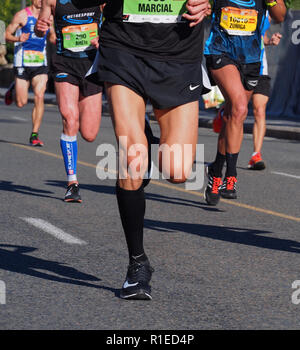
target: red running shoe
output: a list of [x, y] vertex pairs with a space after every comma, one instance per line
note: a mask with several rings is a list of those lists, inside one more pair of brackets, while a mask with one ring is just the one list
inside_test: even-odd
[[251, 158], [248, 164], [248, 169], [257, 170], [262, 170], [266, 168], [264, 161], [262, 159], [260, 151], [253, 156]]
[[38, 134], [36, 133], [32, 133], [32, 134], [29, 141], [30, 145], [36, 147], [41, 147], [45, 144], [38, 138]]

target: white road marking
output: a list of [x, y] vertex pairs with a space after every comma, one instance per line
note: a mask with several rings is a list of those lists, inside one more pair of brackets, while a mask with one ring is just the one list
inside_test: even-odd
[[20, 121], [27, 121], [27, 119], [22, 117], [14, 116], [13, 116], [9, 118]]
[[281, 172], [270, 172], [273, 174], [284, 176], [290, 177], [293, 178], [300, 179], [300, 176], [298, 176], [294, 175]]
[[75, 237], [67, 233], [51, 224], [44, 220], [38, 218], [20, 217], [22, 220], [48, 233], [56, 238], [65, 242], [65, 243], [72, 244], [76, 244], [83, 245], [87, 244], [86, 242]]

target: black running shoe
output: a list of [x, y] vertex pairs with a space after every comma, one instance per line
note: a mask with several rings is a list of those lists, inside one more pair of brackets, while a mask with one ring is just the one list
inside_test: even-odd
[[220, 193], [223, 198], [232, 199], [236, 199], [237, 197], [236, 185], [237, 181], [236, 177], [232, 176], [228, 176], [227, 178], [226, 176], [223, 182], [223, 185], [221, 186]]
[[151, 292], [151, 288], [149, 284], [152, 274], [154, 270], [150, 265], [148, 260], [142, 263], [133, 260], [128, 267], [127, 275], [121, 291], [120, 297], [124, 299], [133, 300], [152, 300]]
[[205, 189], [204, 194], [204, 198], [209, 205], [216, 206], [218, 203], [220, 199], [220, 190], [222, 183], [222, 178], [220, 177], [213, 176], [212, 172], [211, 167], [209, 164], [206, 168], [206, 174], [208, 178], [208, 183], [206, 188]]
[[80, 203], [82, 202], [79, 190], [79, 184], [77, 183], [73, 183], [67, 187], [67, 189], [64, 200], [66, 202], [73, 202]]
[[[145, 134], [147, 139], [148, 145], [148, 169], [144, 177], [143, 182], [143, 186], [146, 187], [150, 182], [153, 169], [153, 163], [151, 159], [151, 144], [153, 144], [157, 143], [157, 139], [153, 134], [149, 123], [147, 119], [145, 121]], [[158, 142], [159, 144], [159, 140], [158, 138]]]

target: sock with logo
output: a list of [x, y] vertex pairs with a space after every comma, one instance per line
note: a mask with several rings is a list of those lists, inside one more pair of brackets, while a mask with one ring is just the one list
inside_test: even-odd
[[227, 163], [226, 175], [224, 176], [229, 177], [233, 176], [235, 177], [237, 176], [237, 172], [236, 167], [239, 153], [231, 154], [233, 153], [226, 153], [226, 165]]
[[118, 184], [116, 186], [116, 192], [119, 210], [122, 224], [128, 248], [129, 258], [133, 257], [142, 260], [146, 259], [144, 258], [143, 235], [144, 220], [145, 210], [145, 198], [144, 189], [142, 185], [138, 190], [127, 190], [120, 188]]
[[69, 136], [62, 133], [61, 136], [60, 143], [62, 154], [64, 159], [65, 169], [67, 174], [67, 178], [68, 182], [75, 181], [77, 181], [77, 154], [78, 150], [77, 141], [77, 136]]

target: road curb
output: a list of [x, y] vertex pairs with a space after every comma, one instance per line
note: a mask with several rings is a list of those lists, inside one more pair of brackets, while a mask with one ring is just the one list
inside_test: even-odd
[[[300, 127], [277, 126], [275, 126], [267, 125], [266, 128], [266, 136], [281, 139], [300, 141]], [[212, 129], [212, 126], [213, 116], [211, 120], [209, 119], [202, 119], [200, 116], [199, 121], [199, 127]], [[244, 126], [244, 133], [247, 134], [252, 134], [253, 128], [253, 123], [245, 123]]]
[[[281, 126], [283, 125], [277, 126], [267, 124], [266, 129], [266, 136], [281, 139], [300, 141], [300, 127]], [[198, 126], [201, 128], [205, 128], [212, 129], [213, 114], [211, 118], [201, 118], [201, 112], [200, 110], [199, 121]], [[253, 123], [246, 122], [244, 125], [244, 134], [252, 134], [253, 127]], [[45, 97], [45, 104], [57, 105], [56, 96], [51, 96]], [[109, 110], [108, 103], [104, 101], [102, 108], [102, 114], [106, 116], [109, 115]], [[148, 113], [150, 120], [156, 121], [154, 116], [153, 113]], [[34, 102], [33, 97], [29, 96], [28, 101], [30, 102]], [[0, 97], [4, 99], [4, 94], [0, 92]]]

